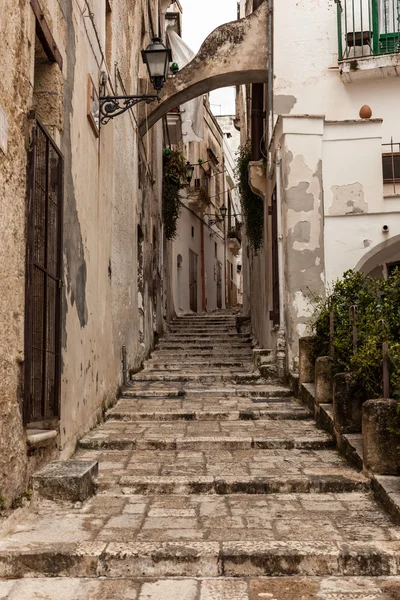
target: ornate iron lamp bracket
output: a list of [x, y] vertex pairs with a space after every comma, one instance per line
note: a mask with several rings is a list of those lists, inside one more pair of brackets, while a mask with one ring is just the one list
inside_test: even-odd
[[132, 96], [106, 96], [100, 97], [99, 103], [100, 113], [100, 122], [104, 125], [112, 119], [128, 110], [140, 102], [146, 102], [147, 104], [160, 99], [158, 95], [136, 95]]

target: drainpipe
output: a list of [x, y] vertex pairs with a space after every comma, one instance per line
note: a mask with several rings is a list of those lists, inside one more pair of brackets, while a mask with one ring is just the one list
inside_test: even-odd
[[267, 139], [266, 148], [268, 150], [274, 126], [274, 29], [273, 25], [274, 13], [274, 0], [268, 0], [268, 65], [267, 88], [267, 108], [266, 129], [267, 133], [266, 138]]
[[282, 220], [282, 200], [281, 165], [282, 160], [281, 155], [281, 148], [279, 144], [276, 148], [276, 191], [277, 213], [278, 258], [279, 286], [279, 327], [277, 341], [277, 355], [278, 375], [282, 380], [285, 376], [286, 366], [286, 350], [285, 327], [284, 302], [284, 269], [283, 265], [284, 261], [283, 235]]
[[[258, 161], [262, 159], [261, 146], [263, 135], [263, 124], [264, 102], [264, 84], [257, 83], [252, 85], [251, 117], [251, 128], [252, 150], [252, 161]], [[263, 0], [253, 0], [253, 11], [257, 9], [261, 5]]]

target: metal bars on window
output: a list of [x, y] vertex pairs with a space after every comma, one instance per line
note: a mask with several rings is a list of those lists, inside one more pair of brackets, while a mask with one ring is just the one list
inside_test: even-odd
[[396, 194], [400, 193], [400, 143], [394, 143], [392, 139], [391, 142], [382, 145], [382, 158], [383, 180], [384, 184], [392, 186], [391, 192], [396, 195]]
[[396, 53], [400, 53], [400, 0], [335, 0], [337, 7], [338, 45], [338, 59], [340, 60]]
[[61, 363], [61, 272], [62, 250], [63, 176], [63, 160], [60, 152], [44, 128], [37, 120], [32, 120], [32, 134], [28, 165], [28, 234], [27, 257], [26, 312], [25, 345], [25, 398], [24, 417], [26, 422], [33, 422], [51, 419], [59, 415], [59, 406]]

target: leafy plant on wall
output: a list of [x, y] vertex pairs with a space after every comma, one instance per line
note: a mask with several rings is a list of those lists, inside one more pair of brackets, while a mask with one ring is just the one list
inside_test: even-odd
[[241, 202], [242, 213], [245, 223], [247, 237], [252, 248], [256, 252], [262, 247], [263, 243], [264, 208], [262, 199], [251, 190], [249, 183], [248, 169], [251, 158], [251, 142], [250, 140], [244, 145], [239, 147], [236, 156], [236, 174], [238, 178], [238, 186]]
[[164, 151], [163, 170], [163, 205], [162, 212], [166, 238], [170, 241], [176, 237], [177, 229], [177, 222], [179, 217], [181, 205], [179, 192], [186, 185], [186, 162], [182, 153], [178, 151], [174, 151], [167, 149]]

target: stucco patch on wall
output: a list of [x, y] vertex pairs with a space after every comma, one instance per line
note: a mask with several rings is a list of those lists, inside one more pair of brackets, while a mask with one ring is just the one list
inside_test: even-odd
[[290, 114], [296, 103], [297, 99], [295, 96], [282, 94], [274, 94], [274, 106], [276, 114], [285, 115]]
[[360, 183], [356, 182], [348, 185], [335, 185], [331, 187], [333, 195], [333, 200], [329, 210], [329, 215], [337, 215], [360, 214], [368, 212], [368, 205], [364, 199], [364, 191], [363, 187]]

